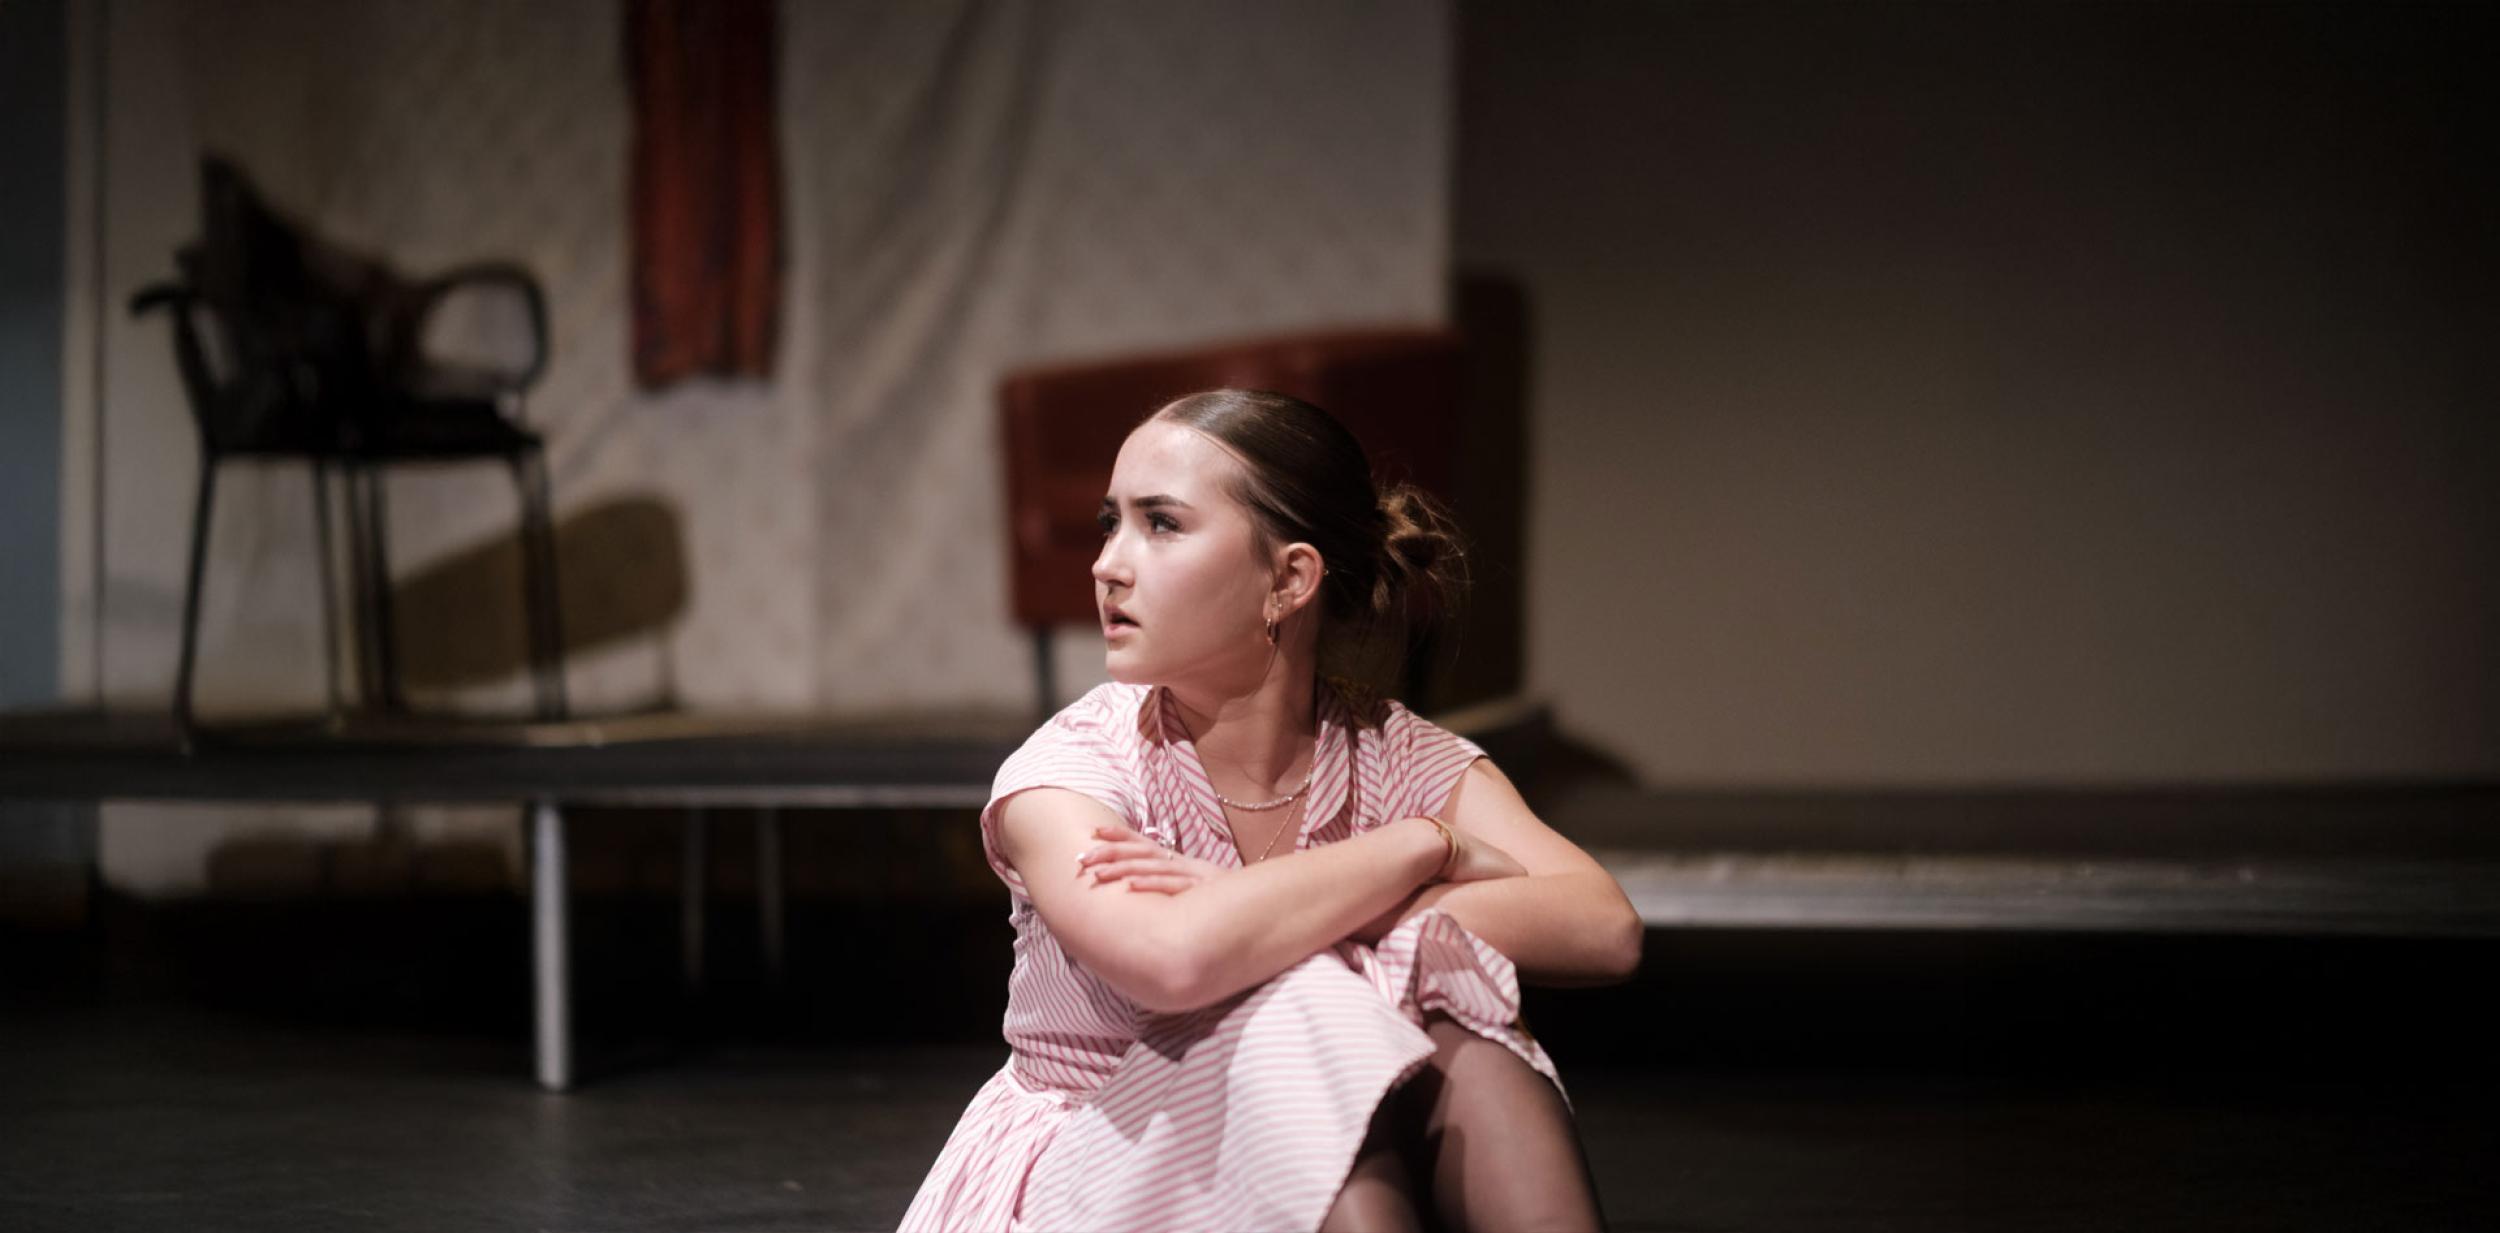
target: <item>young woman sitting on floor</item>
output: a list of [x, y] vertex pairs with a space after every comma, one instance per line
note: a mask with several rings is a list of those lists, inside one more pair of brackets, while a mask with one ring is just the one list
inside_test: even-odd
[[1012, 1059], [974, 1098], [904, 1218], [904, 1229], [1589, 1229], [1601, 1219], [1558, 1075], [1520, 1019], [1517, 979], [1586, 984], [1626, 979], [1638, 961], [1642, 926], [1619, 887], [1585, 852], [1544, 825], [1475, 744], [1321, 672], [1382, 628], [1402, 628], [1414, 590], [1448, 601], [1459, 559], [1448, 521], [1409, 485], [1377, 492], [1361, 445], [1325, 411], [1283, 395], [1222, 389], [1183, 398], [1154, 412], [1123, 443], [1102, 508], [1103, 547], [1093, 569], [1111, 679], [1045, 723], [1001, 769], [979, 824], [988, 861], [1010, 889], [1016, 953], [1004, 1028]]

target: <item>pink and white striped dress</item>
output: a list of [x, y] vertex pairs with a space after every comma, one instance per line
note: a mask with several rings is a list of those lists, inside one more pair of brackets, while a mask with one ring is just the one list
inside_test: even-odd
[[[1141, 1009], [1060, 949], [999, 850], [997, 827], [1004, 799], [1042, 785], [1070, 789], [1099, 801], [1141, 833], [1188, 855], [1232, 868], [1242, 864], [1198, 755], [1162, 688], [1112, 684], [1098, 687], [1045, 723], [1002, 767], [980, 822], [988, 862], [1009, 887], [1016, 948], [1003, 1031], [1013, 1056], [973, 1098], [901, 1223], [904, 1230], [1314, 1229], [1341, 1187], [1380, 1100], [1434, 1052], [1421, 1024], [1427, 1012], [1439, 1012], [1513, 1051], [1560, 1086], [1551, 1062], [1523, 1025], [1513, 963], [1441, 911], [1420, 913], [1373, 946], [1347, 941], [1320, 952], [1253, 989], [1200, 1011], [1166, 1014]], [[1407, 816], [1437, 812], [1481, 749], [1390, 701], [1361, 716], [1332, 688], [1321, 687], [1315, 771], [1298, 845], [1323, 845]]]

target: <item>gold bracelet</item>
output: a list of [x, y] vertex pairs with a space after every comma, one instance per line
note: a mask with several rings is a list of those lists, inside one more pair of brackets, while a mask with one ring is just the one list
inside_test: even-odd
[[1431, 881], [1440, 881], [1444, 879], [1460, 853], [1460, 841], [1454, 829], [1436, 818], [1428, 815], [1417, 815], [1433, 825], [1443, 838], [1447, 849], [1443, 861], [1432, 876]]

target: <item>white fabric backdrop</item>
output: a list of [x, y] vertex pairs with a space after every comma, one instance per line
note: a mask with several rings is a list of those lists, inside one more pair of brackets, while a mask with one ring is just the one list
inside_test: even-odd
[[[686, 706], [838, 711], [1021, 706], [1027, 698], [1025, 644], [1006, 617], [993, 388], [1013, 364], [1339, 321], [1436, 320], [1443, 310], [1450, 144], [1450, 18], [1443, 3], [786, 3], [781, 16], [781, 111], [789, 261], [779, 374], [769, 385], [702, 383], [651, 397], [627, 377], [626, 98], [616, 0], [364, 2], [309, 6], [277, 0], [124, 0], [114, 6], [108, 121], [109, 296], [169, 271], [171, 249], [196, 231], [195, 158], [201, 148], [231, 152], [281, 206], [416, 273], [490, 255], [530, 264], [551, 293], [555, 359], [529, 413], [549, 433], [559, 506], [655, 497], [678, 514], [691, 571], [689, 608], [670, 630], [575, 663], [575, 698], [583, 710], [646, 704], [670, 688]], [[106, 691], [125, 702], [164, 697], [172, 672], [193, 455], [160, 321], [108, 323], [104, 651]], [[229, 473], [214, 542], [200, 690], [208, 708], [316, 702], [320, 685], [304, 478], [291, 467]], [[393, 552], [403, 572], [510, 530], [514, 499], [496, 467], [409, 472], [391, 481]], [[518, 705], [519, 678], [449, 700], [465, 705]]]
[[[1443, 314], [1452, 131], [1452, 19], [1443, 0], [1285, 4], [794, 0], [781, 9], [779, 88], [788, 260], [779, 371], [769, 384], [698, 383], [647, 396], [628, 379], [627, 106], [618, 0], [347, 0], [113, 0], [106, 35], [102, 294], [109, 307], [171, 269], [171, 252], [197, 232], [196, 158], [206, 148], [235, 155], [280, 206], [415, 273], [489, 256], [526, 262], [549, 290], [555, 356], [528, 414], [548, 435], [559, 514], [615, 499], [656, 499], [676, 515], [689, 572], [687, 609], [663, 630], [576, 658], [570, 678], [577, 710], [647, 706], [826, 711], [1017, 709], [1030, 705], [1027, 645], [1006, 614], [994, 384], [1012, 365], [1343, 321], [1429, 321]], [[68, 679], [87, 682], [87, 636], [100, 639], [101, 692], [119, 705], [161, 705], [173, 677], [196, 452], [161, 320], [131, 321], [114, 308], [103, 315], [101, 507], [64, 510], [101, 541], [100, 620], [72, 580]], [[220, 489], [198, 681], [204, 710], [319, 706], [322, 685], [307, 480], [301, 467], [229, 467]], [[107, 880], [144, 893], [198, 886], [206, 854], [241, 827], [333, 836], [354, 819], [117, 805], [100, 834]], [[405, 473], [391, 480], [393, 553], [402, 575], [511, 531], [515, 501], [500, 469], [484, 466]], [[527, 690], [517, 677], [419, 703], [518, 710]], [[1100, 673], [1097, 647], [1063, 637], [1061, 678], [1072, 691]], [[509, 820], [497, 814], [467, 828], [509, 842]], [[429, 814], [411, 833], [447, 834]]]

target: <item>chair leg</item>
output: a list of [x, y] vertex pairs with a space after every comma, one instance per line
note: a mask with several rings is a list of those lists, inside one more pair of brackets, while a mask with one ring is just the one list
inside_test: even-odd
[[217, 458], [203, 451], [197, 489], [185, 594], [183, 627], [173, 702], [173, 715], [179, 743], [186, 752], [192, 747], [195, 730], [192, 700], [206, 551], [213, 511]]
[[364, 532], [366, 539], [365, 581], [371, 613], [372, 652], [375, 660], [381, 708], [391, 712], [405, 712], [407, 708], [399, 674], [396, 653], [387, 530], [387, 506], [383, 469], [376, 467], [363, 470]]
[[352, 626], [352, 654], [359, 705], [366, 710], [379, 710], [380, 670], [374, 650], [372, 633], [374, 618], [369, 590], [369, 544], [362, 495], [362, 471], [352, 463], [342, 463], [348, 558], [347, 574]]
[[513, 465], [522, 503], [522, 535], [525, 599], [527, 608], [531, 661], [537, 705], [537, 717], [543, 721], [562, 720], [568, 713], [564, 675], [561, 610], [549, 488], [543, 451], [534, 448], [514, 456]]
[[782, 984], [785, 971], [785, 882], [783, 866], [783, 832], [777, 808], [766, 806], [759, 809], [755, 820], [759, 942], [768, 985], [777, 991]]
[[317, 573], [320, 595], [328, 724], [335, 729], [344, 723], [344, 706], [338, 666], [338, 643], [333, 551], [327, 463], [316, 457], [311, 467], [312, 491], [315, 513], [316, 546], [319, 559]]
[[1044, 624], [1032, 627], [1036, 691], [1037, 722], [1047, 723], [1055, 713], [1056, 682], [1051, 629]]

